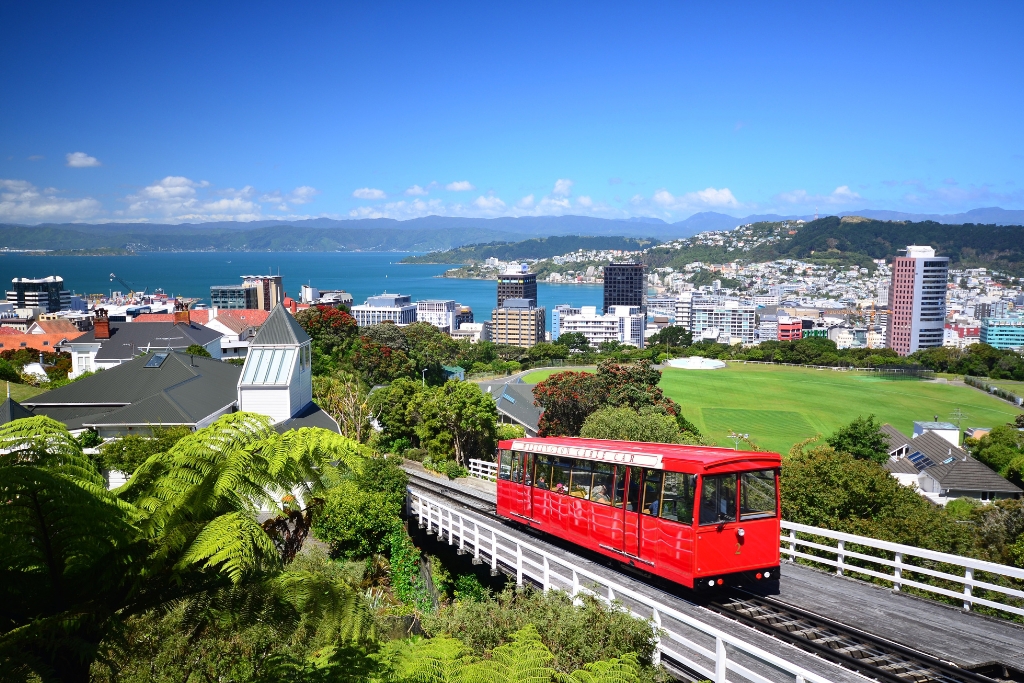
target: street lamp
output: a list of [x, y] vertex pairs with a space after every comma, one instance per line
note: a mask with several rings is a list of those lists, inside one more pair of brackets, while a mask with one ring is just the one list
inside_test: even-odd
[[426, 367], [421, 371], [422, 384], [425, 388], [425, 374], [427, 371]]
[[729, 438], [734, 441], [734, 450], [738, 450], [738, 445], [741, 440], [745, 440], [749, 439], [749, 434], [741, 434], [734, 432], [730, 432]]

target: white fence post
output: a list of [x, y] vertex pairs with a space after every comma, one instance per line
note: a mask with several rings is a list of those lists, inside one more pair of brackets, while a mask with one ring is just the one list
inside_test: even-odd
[[903, 554], [900, 552], [896, 552], [894, 560], [895, 561], [894, 574], [894, 583], [893, 590], [897, 592], [901, 591], [902, 585], [902, 560]]
[[523, 585], [523, 558], [522, 547], [518, 542], [516, 545], [516, 585], [520, 587]]
[[653, 610], [652, 620], [655, 626], [655, 648], [652, 657], [652, 666], [657, 667], [661, 664], [661, 634], [662, 622], [660, 612], [656, 609]]
[[727, 655], [724, 640], [720, 637], [716, 637], [715, 679], [715, 683], [727, 683]]
[[965, 570], [965, 576], [963, 593], [965, 597], [963, 604], [963, 609], [967, 611], [971, 610], [973, 602], [972, 595], [974, 568], [968, 567]]
[[492, 576], [497, 576], [498, 572], [497, 569], [497, 538], [496, 533], [492, 528], [491, 533], [491, 568], [490, 572]]
[[796, 559], [796, 554], [795, 556], [797, 541], [797, 533], [795, 529], [790, 529], [789, 536], [790, 539], [789, 544], [789, 550], [790, 558], [789, 560], [792, 564]]
[[837, 554], [837, 566], [836, 571], [837, 575], [842, 576], [844, 572], [844, 567], [845, 553], [844, 555], [845, 544], [845, 540], [839, 540], [837, 546], [838, 553]]

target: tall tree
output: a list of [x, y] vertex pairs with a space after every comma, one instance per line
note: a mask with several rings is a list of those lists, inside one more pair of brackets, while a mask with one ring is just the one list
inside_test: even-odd
[[875, 420], [875, 416], [872, 414], [865, 418], [861, 416], [844, 426], [828, 437], [827, 442], [835, 451], [849, 454], [857, 458], [883, 463], [888, 459], [889, 446], [887, 438], [879, 431], [881, 425]]
[[339, 423], [342, 435], [361, 443], [369, 437], [371, 430], [370, 423], [374, 413], [371, 407], [367, 388], [358, 376], [353, 373], [338, 371], [329, 376], [314, 376], [312, 380], [313, 401]]
[[478, 385], [452, 379], [442, 386], [417, 393], [410, 403], [407, 414], [416, 424], [415, 430], [420, 440], [434, 456], [448, 457], [453, 456], [457, 463], [465, 465], [470, 457], [488, 456], [494, 452], [497, 417], [497, 411], [493, 400], [479, 389]]

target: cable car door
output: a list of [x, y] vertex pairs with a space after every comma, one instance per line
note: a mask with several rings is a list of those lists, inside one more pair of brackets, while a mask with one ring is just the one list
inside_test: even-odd
[[617, 481], [616, 489], [616, 505], [621, 503], [623, 510], [623, 519], [622, 552], [627, 555], [639, 558], [641, 549], [640, 540], [640, 515], [639, 511], [642, 491], [641, 484], [641, 467], [619, 467], [625, 471], [626, 476]]
[[737, 473], [716, 475], [705, 475], [701, 477], [696, 548], [695, 576], [729, 573], [744, 563], [743, 550], [743, 538], [738, 520], [737, 485]]
[[534, 453], [523, 453], [523, 460], [520, 492], [521, 500], [521, 514], [527, 517], [533, 518], [533, 489], [534, 467]]

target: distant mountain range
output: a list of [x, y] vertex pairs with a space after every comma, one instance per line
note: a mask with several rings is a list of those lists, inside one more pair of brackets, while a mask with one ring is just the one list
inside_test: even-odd
[[[691, 236], [708, 230], [727, 230], [749, 222], [809, 219], [813, 216], [768, 214], [737, 217], [715, 212], [702, 212], [671, 224], [656, 218], [608, 219], [582, 216], [512, 217], [486, 219], [432, 216], [402, 221], [390, 219], [364, 219], [342, 220], [322, 218], [290, 221], [274, 220], [171, 225], [146, 223], [66, 224], [21, 225], [0, 223], [0, 248], [57, 250], [109, 248], [142, 251], [335, 251], [339, 250], [390, 251], [435, 251], [496, 241], [517, 242], [525, 238], [570, 235], [651, 238], [663, 241]], [[975, 209], [962, 214], [915, 214], [878, 210], [842, 211], [841, 216], [856, 215], [883, 221], [932, 221], [943, 224], [1024, 225], [1024, 210], [1007, 210], [995, 207]]]

